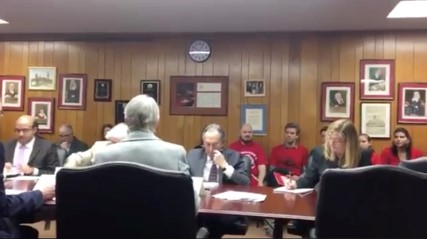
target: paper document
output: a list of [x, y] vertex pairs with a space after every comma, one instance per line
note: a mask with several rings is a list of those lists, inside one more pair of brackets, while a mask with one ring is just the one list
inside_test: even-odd
[[286, 187], [278, 187], [280, 188], [276, 188], [272, 191], [277, 192], [284, 192], [298, 194], [302, 194], [306, 193], [311, 192], [315, 189], [311, 188], [306, 188], [290, 189], [286, 189]]
[[10, 189], [6, 189], [5, 191], [6, 195], [15, 195], [25, 192], [25, 190], [20, 190]]
[[7, 178], [4, 180], [18, 180], [22, 181], [20, 180], [25, 181], [25, 180], [32, 181], [37, 180], [41, 177], [37, 176], [19, 176], [15, 177]]
[[215, 182], [203, 182], [204, 189], [209, 190], [213, 189], [219, 186], [219, 183]]
[[192, 177], [193, 184], [193, 188], [196, 193], [196, 195], [201, 196], [205, 195], [206, 194], [203, 184], [203, 177]]
[[56, 182], [56, 175], [52, 174], [53, 175], [48, 174], [44, 174], [40, 176], [39, 179], [35, 185], [33, 189], [34, 190], [40, 190], [45, 188], [49, 186], [55, 186]]
[[260, 202], [264, 201], [266, 199], [266, 195], [262, 194], [250, 193], [246, 192], [232, 191], [228, 191], [213, 195], [212, 197], [225, 200], [239, 200], [243, 201]]

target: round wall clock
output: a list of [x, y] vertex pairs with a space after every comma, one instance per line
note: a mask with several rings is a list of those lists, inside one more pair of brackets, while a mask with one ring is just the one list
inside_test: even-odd
[[191, 59], [196, 62], [200, 63], [205, 61], [210, 57], [211, 51], [210, 45], [205, 41], [201, 40], [196, 40], [190, 44], [189, 51], [190, 52], [188, 52]]

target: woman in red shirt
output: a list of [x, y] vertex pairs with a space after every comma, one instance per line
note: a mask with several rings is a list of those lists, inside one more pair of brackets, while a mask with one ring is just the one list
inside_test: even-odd
[[394, 136], [393, 142], [391, 147], [384, 149], [381, 154], [381, 164], [395, 165], [399, 164], [401, 160], [409, 160], [418, 158], [423, 156], [422, 152], [412, 146], [412, 140], [410, 135], [408, 131], [404, 128], [396, 128], [393, 134]]
[[365, 150], [372, 151], [371, 162], [372, 165], [379, 164], [380, 164], [381, 160], [381, 156], [377, 153], [375, 151], [372, 147], [371, 138], [368, 134], [364, 133], [363, 133], [359, 135], [359, 139], [360, 147]]

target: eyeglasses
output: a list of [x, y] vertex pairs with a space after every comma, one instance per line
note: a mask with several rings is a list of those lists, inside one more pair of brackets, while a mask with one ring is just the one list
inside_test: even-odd
[[18, 129], [20, 128], [15, 128], [15, 132], [18, 133], [22, 132], [23, 133], [27, 133], [33, 130], [32, 128], [24, 128]]

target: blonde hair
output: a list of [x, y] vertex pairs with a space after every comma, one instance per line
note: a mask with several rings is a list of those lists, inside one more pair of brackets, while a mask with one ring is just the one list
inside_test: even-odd
[[344, 119], [340, 119], [330, 124], [326, 132], [326, 137], [324, 151], [324, 156], [326, 160], [332, 161], [336, 161], [336, 155], [332, 152], [331, 147], [330, 138], [333, 133], [337, 133], [342, 136], [345, 140], [344, 162], [338, 162], [339, 166], [343, 168], [353, 168], [358, 166], [360, 159], [360, 148], [358, 134], [356, 129], [352, 122], [349, 120]]
[[127, 137], [129, 131], [129, 127], [124, 123], [120, 123], [116, 125], [113, 128], [107, 132], [105, 138], [108, 140], [112, 139], [110, 138], [115, 138], [120, 140], [120, 141]]

